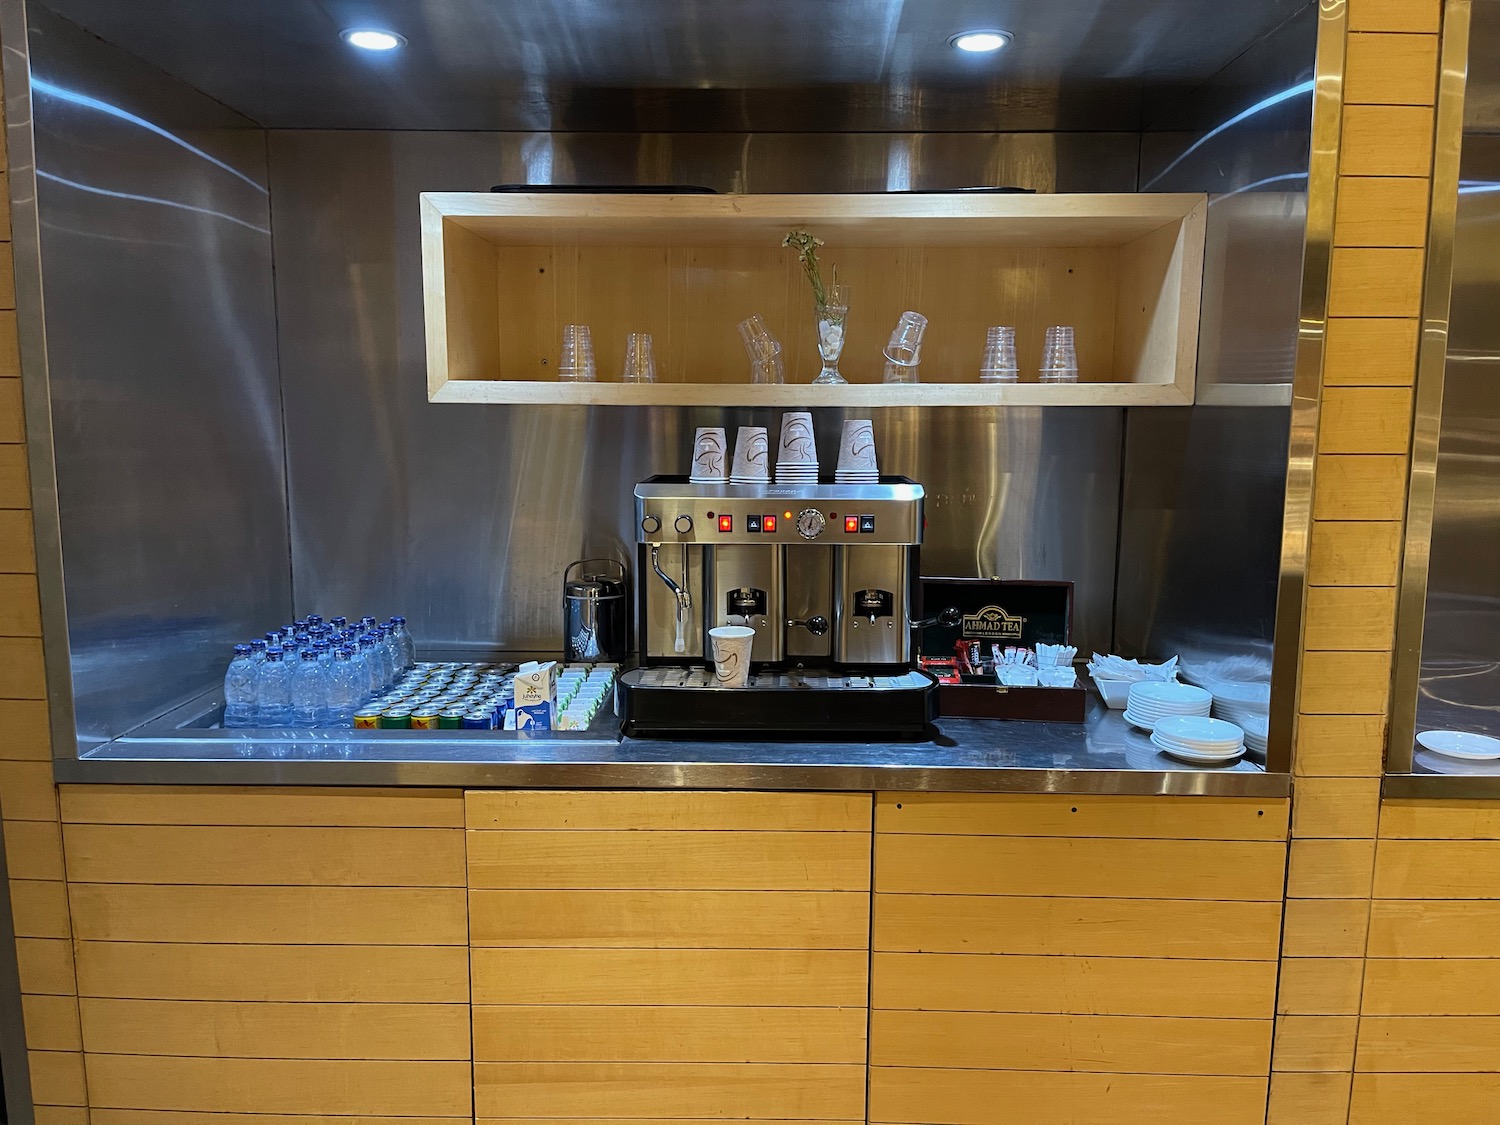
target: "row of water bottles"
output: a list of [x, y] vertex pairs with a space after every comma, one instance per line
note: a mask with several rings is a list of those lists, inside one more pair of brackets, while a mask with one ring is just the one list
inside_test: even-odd
[[351, 624], [347, 618], [312, 615], [265, 634], [265, 638], [234, 646], [234, 655], [225, 675], [225, 726], [234, 728], [350, 726], [355, 710], [384, 690], [415, 664], [415, 644], [401, 615], [381, 625], [368, 615]]

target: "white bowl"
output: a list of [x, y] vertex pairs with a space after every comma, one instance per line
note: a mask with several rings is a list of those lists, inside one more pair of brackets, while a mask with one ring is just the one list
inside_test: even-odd
[[1096, 676], [1092, 678], [1107, 707], [1111, 709], [1125, 709], [1128, 703], [1131, 687], [1138, 681], [1120, 680], [1102, 680]]

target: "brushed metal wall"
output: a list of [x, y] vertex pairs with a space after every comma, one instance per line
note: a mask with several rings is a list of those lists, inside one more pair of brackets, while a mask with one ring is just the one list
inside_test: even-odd
[[1122, 651], [1160, 657], [1176, 653], [1196, 672], [1239, 678], [1269, 678], [1281, 547], [1292, 380], [1298, 325], [1311, 119], [1311, 81], [1317, 30], [1316, 8], [1309, 5], [1246, 51], [1191, 99], [1160, 107], [1155, 127], [1142, 138], [1142, 187], [1149, 190], [1210, 192], [1196, 406], [1186, 411], [1130, 409], [1127, 413], [1115, 640]]
[[[420, 640], [452, 647], [555, 648], [559, 643], [561, 570], [574, 557], [624, 552], [630, 541], [631, 486], [650, 473], [686, 471], [686, 448], [697, 425], [777, 424], [775, 411], [431, 405], [426, 402], [417, 198], [421, 190], [480, 190], [496, 182], [692, 182], [757, 191], [875, 190], [1011, 182], [1044, 190], [1132, 190], [1136, 180], [1135, 135], [613, 135], [272, 131], [270, 138], [277, 300], [285, 407], [295, 596], [298, 612], [405, 612]], [[928, 488], [930, 525], [922, 562], [928, 574], [1074, 579], [1077, 583], [1076, 634], [1083, 648], [1108, 646], [1113, 598], [1122, 417], [1119, 409], [885, 410], [874, 412], [883, 468], [919, 479]], [[834, 448], [842, 414], [820, 410], [817, 422], [824, 449]]]
[[77, 729], [83, 750], [159, 713], [168, 701], [200, 690], [223, 670], [227, 642], [260, 631], [290, 609], [290, 574], [271, 274], [270, 212], [264, 134], [231, 111], [33, 5], [30, 43], [51, 403]]

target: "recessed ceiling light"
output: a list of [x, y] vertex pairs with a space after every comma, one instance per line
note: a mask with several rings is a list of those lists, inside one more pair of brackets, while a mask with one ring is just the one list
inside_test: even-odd
[[1003, 48], [1012, 40], [1009, 33], [997, 30], [976, 30], [956, 34], [948, 40], [949, 44], [959, 50], [971, 53], [991, 53]]
[[380, 52], [390, 51], [406, 44], [407, 40], [402, 36], [390, 31], [368, 28], [354, 28], [342, 31], [339, 37], [354, 47], [369, 51]]

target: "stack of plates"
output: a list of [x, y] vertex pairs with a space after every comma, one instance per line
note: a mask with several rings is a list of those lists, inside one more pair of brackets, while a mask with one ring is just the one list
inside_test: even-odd
[[1253, 752], [1263, 756], [1266, 752], [1268, 731], [1268, 717], [1264, 715], [1248, 715], [1234, 724], [1243, 728], [1246, 747]]
[[1270, 684], [1263, 682], [1224, 681], [1213, 684], [1213, 716], [1239, 726], [1244, 730], [1246, 746], [1253, 752], [1264, 754], [1266, 747], [1270, 693]]
[[808, 463], [789, 463], [784, 460], [779, 460], [776, 466], [775, 472], [776, 484], [818, 484], [818, 466], [816, 462]]
[[1213, 697], [1204, 689], [1176, 682], [1142, 681], [1131, 686], [1124, 716], [1126, 721], [1142, 730], [1151, 731], [1159, 720], [1176, 716], [1208, 717]]
[[1240, 757], [1245, 749], [1243, 731], [1236, 725], [1222, 720], [1196, 716], [1174, 716], [1158, 720], [1150, 740], [1163, 753], [1183, 761], [1198, 764], [1221, 764], [1230, 762]]

